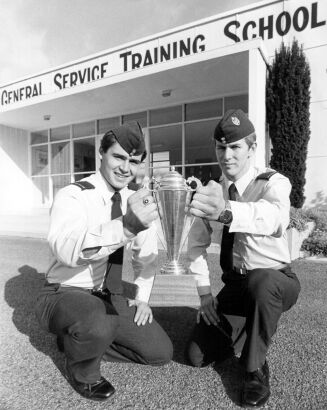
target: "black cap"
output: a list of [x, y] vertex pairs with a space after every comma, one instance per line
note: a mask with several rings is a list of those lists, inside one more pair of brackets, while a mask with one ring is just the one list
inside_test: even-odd
[[137, 121], [131, 121], [109, 131], [109, 133], [112, 133], [115, 137], [117, 141], [121, 146], [130, 156], [134, 155], [135, 156], [142, 154], [146, 151], [144, 137], [142, 129], [140, 125]]
[[254, 126], [245, 113], [240, 109], [232, 109], [227, 111], [217, 125], [214, 132], [214, 139], [224, 144], [229, 144], [244, 138], [255, 132]]

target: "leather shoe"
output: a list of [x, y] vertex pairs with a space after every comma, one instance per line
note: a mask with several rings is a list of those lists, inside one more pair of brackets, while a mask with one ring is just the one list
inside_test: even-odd
[[103, 377], [100, 378], [100, 380], [94, 383], [86, 383], [80, 382], [76, 380], [66, 362], [66, 372], [65, 377], [76, 391], [81, 395], [86, 398], [93, 400], [100, 401], [104, 401], [114, 394], [115, 389], [110, 382]]
[[242, 407], [259, 407], [265, 404], [270, 396], [269, 375], [269, 367], [266, 361], [262, 367], [253, 372], [247, 372], [245, 380], [242, 395]]

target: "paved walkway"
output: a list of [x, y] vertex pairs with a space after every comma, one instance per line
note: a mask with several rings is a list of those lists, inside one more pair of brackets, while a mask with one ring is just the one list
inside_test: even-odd
[[[0, 335], [0, 379], [0, 410], [46, 410], [121, 409], [191, 410], [238, 409], [243, 374], [235, 358], [220, 365], [201, 369], [190, 368], [184, 361], [184, 349], [195, 319], [196, 311], [190, 308], [154, 308], [154, 314], [173, 340], [175, 352], [173, 362], [163, 367], [151, 367], [132, 364], [102, 363], [102, 373], [116, 388], [116, 394], [105, 404], [87, 401], [75, 393], [63, 377], [63, 355], [57, 351], [54, 336], [40, 330], [34, 314], [35, 296], [43, 284], [45, 270], [52, 257], [44, 240], [9, 237], [0, 237], [0, 280], [3, 291], [0, 301], [1, 330]], [[272, 395], [265, 409], [294, 410], [322, 410], [327, 408], [327, 264], [315, 261], [297, 261], [292, 264], [298, 275], [303, 289], [295, 307], [283, 315], [276, 335], [270, 349], [268, 359], [272, 375], [271, 379]], [[211, 270], [217, 270], [218, 261], [213, 253], [210, 257]]]

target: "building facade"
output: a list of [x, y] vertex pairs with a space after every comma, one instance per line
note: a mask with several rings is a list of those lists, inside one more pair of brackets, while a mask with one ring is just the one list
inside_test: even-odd
[[186, 177], [194, 175], [203, 180], [217, 178], [220, 173], [216, 160], [212, 137], [214, 127], [225, 111], [231, 108], [242, 108], [254, 123], [258, 138], [257, 165], [268, 165], [271, 146], [265, 120], [265, 89], [267, 69], [282, 41], [289, 45], [295, 37], [302, 44], [311, 69], [311, 138], [309, 144], [305, 192], [307, 207], [327, 202], [327, 143], [325, 121], [327, 105], [327, 3], [323, 0], [284, 0], [264, 1], [227, 12], [120, 46], [0, 87], [0, 177], [2, 192], [0, 216], [10, 215], [47, 214], [58, 189], [95, 171], [99, 166], [98, 147], [102, 135], [109, 129], [132, 119], [138, 120], [144, 129], [148, 154], [147, 162], [139, 178], [145, 174], [157, 177], [173, 166]]

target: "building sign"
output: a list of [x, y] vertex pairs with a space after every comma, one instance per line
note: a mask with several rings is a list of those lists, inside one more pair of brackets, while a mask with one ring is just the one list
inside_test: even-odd
[[107, 72], [108, 66], [108, 62], [104, 62], [100, 64], [96, 64], [92, 66], [81, 69], [74, 70], [68, 73], [64, 73], [59, 72], [54, 75], [53, 80], [54, 84], [58, 87], [59, 90], [72, 87], [86, 83], [104, 78]]
[[[60, 69], [0, 88], [0, 109], [13, 108], [17, 106], [40, 101], [40, 97], [47, 96], [55, 96], [59, 92], [67, 91], [71, 93], [83, 90], [82, 86], [99, 87], [103, 85], [103, 80], [111, 78], [112, 82], [120, 81], [119, 76], [156, 65], [162, 65], [160, 69], [165, 70], [165, 64], [175, 60], [184, 60], [191, 56], [214, 50], [240, 42], [261, 37], [265, 42], [269, 55], [273, 55], [274, 49], [280, 44], [281, 40], [292, 41], [295, 36], [301, 44], [305, 39], [306, 47], [311, 47], [321, 44], [323, 36], [322, 28], [326, 28], [327, 1], [291, 0], [270, 3], [265, 6], [258, 6], [241, 13], [221, 18], [190, 28], [160, 37], [123, 49], [96, 57], [80, 63], [72, 64]], [[320, 34], [314, 36], [315, 31]], [[305, 33], [305, 38], [300, 36]]]
[[[301, 6], [296, 9], [293, 14], [288, 11], [283, 11], [277, 15], [271, 14], [260, 18], [256, 21], [252, 19], [244, 22], [243, 24], [237, 20], [233, 20], [226, 24], [224, 30], [224, 34], [236, 42], [243, 41], [260, 37], [264, 40], [267, 39], [271, 39], [277, 35], [281, 37], [286, 36], [292, 28], [297, 32], [301, 32], [308, 28], [312, 29], [326, 25], [326, 20], [318, 18], [318, 3], [316, 2], [311, 4], [311, 8]], [[240, 29], [240, 35], [235, 35], [235, 29]]]
[[123, 61], [123, 70], [124, 72], [151, 65], [179, 58], [200, 52], [205, 51], [205, 37], [202, 33], [193, 38], [190, 37], [169, 43], [160, 46], [147, 49], [142, 53], [139, 52], [127, 51], [118, 55]]

